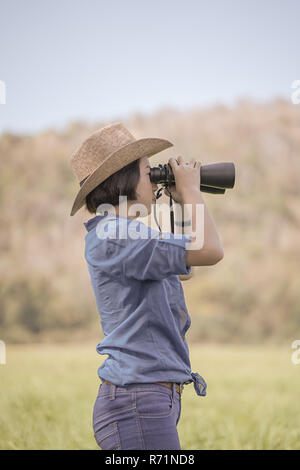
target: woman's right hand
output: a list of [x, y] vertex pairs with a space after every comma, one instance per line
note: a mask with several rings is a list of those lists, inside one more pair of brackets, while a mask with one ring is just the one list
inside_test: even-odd
[[176, 192], [180, 194], [181, 198], [184, 192], [194, 190], [200, 191], [200, 183], [201, 179], [200, 172], [201, 162], [191, 159], [190, 162], [184, 162], [182, 155], [176, 158], [172, 157], [169, 159], [169, 163], [172, 169], [174, 176], [175, 182]]

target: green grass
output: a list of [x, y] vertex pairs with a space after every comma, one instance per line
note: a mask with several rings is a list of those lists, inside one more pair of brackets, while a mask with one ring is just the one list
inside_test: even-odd
[[[190, 357], [193, 371], [203, 375], [208, 384], [207, 397], [197, 397], [192, 384], [185, 386], [182, 398], [182, 412], [178, 427], [178, 431], [182, 449], [300, 449], [300, 409], [299, 404], [300, 366], [291, 362], [292, 349], [290, 343], [280, 347], [233, 346], [217, 345], [190, 346]], [[82, 345], [69, 345], [7, 345], [7, 365], [0, 365], [1, 394], [0, 399], [0, 449], [99, 449], [94, 440], [92, 426], [92, 410], [98, 387], [97, 369], [103, 359], [96, 353], [94, 344]]]

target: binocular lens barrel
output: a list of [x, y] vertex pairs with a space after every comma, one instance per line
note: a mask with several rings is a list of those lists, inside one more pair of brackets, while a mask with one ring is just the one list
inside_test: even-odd
[[[235, 180], [235, 165], [231, 162], [220, 162], [222, 163], [217, 163], [205, 165], [201, 165], [200, 170], [200, 191], [207, 192], [218, 194], [224, 194], [226, 188], [234, 188]], [[175, 184], [175, 180], [172, 169], [169, 163], [162, 165], [161, 164], [157, 167], [150, 168], [150, 178], [151, 182], [159, 184], [170, 185]]]

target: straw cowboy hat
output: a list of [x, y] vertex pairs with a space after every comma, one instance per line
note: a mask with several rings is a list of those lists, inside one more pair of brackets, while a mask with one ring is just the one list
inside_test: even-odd
[[136, 139], [120, 122], [111, 124], [100, 129], [95, 132], [83, 142], [81, 146], [75, 151], [71, 157], [71, 166], [79, 182], [80, 189], [76, 196], [70, 215], [73, 216], [85, 203], [86, 196], [101, 183], [113, 174], [133, 161], [145, 156], [150, 157], [159, 152], [174, 145], [166, 140], [158, 138], [148, 138]]

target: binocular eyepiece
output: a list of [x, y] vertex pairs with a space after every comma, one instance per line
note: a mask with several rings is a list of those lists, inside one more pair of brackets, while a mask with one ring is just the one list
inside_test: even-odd
[[[207, 193], [224, 194], [226, 188], [233, 188], [235, 183], [235, 165], [231, 162], [220, 162], [222, 163], [217, 163], [205, 165], [201, 165], [200, 170], [200, 190]], [[163, 165], [159, 164], [159, 166], [150, 169], [150, 178], [151, 182], [163, 185], [167, 187], [175, 184], [175, 180], [172, 168], [169, 163]]]

